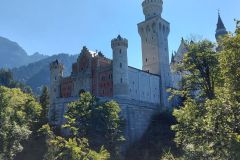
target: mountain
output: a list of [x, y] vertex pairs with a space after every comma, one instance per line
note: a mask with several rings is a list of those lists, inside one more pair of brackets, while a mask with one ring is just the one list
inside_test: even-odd
[[70, 55], [62, 53], [63, 54], [54, 55], [39, 61], [17, 68], [12, 69], [14, 79], [18, 81], [22, 82], [32, 87], [33, 91], [34, 92], [38, 94], [39, 94], [42, 86], [45, 85], [49, 85], [50, 83], [50, 71], [49, 67], [50, 63], [57, 59], [62, 63], [64, 64], [64, 76], [67, 76], [71, 74], [72, 66], [73, 63], [76, 62], [78, 55]]
[[0, 68], [10, 68], [19, 67], [30, 63], [35, 62], [48, 57], [38, 53], [32, 54], [34, 55], [29, 56], [24, 49], [15, 42], [3, 37], [0, 37]]

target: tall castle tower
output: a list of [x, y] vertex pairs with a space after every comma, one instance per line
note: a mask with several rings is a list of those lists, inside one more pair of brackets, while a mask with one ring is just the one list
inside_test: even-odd
[[61, 80], [63, 77], [63, 68], [64, 70], [63, 64], [60, 64], [58, 60], [55, 61], [50, 64], [50, 93], [51, 97], [50, 101], [51, 105], [56, 99], [60, 97], [60, 86]]
[[165, 20], [161, 17], [163, 5], [163, 0], [144, 0], [142, 4], [143, 10], [145, 17], [145, 21], [138, 24], [138, 32], [141, 37], [142, 49], [142, 61], [143, 65], [142, 70], [155, 74], [160, 75], [160, 89], [161, 87], [160, 94], [161, 104], [163, 108], [169, 107], [168, 98], [167, 88], [171, 87], [170, 67], [169, 62], [168, 40], [168, 36], [170, 31], [170, 24]]
[[119, 34], [118, 37], [114, 39], [111, 41], [111, 45], [113, 52], [113, 92], [113, 96], [122, 96], [127, 97], [128, 95], [128, 60], [127, 56], [128, 40], [124, 38], [122, 38]]

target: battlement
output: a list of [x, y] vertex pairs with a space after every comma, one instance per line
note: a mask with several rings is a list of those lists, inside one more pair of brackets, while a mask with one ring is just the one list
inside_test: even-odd
[[128, 40], [126, 38], [122, 38], [119, 34], [118, 37], [113, 39], [111, 42], [111, 47], [114, 48], [120, 46], [128, 47]]
[[58, 69], [56, 68], [61, 69], [63, 70], [64, 69], [64, 65], [62, 64], [56, 59], [56, 60], [51, 63], [50, 64], [50, 68], [51, 70], [54, 69]]
[[145, 7], [147, 5], [152, 4], [157, 5], [159, 2], [162, 6], [163, 2], [162, 0], [145, 0], [142, 2], [142, 6]]
[[162, 10], [163, 1], [161, 0], [146, 0], [142, 2], [143, 11], [146, 19], [149, 19], [150, 18], [158, 15], [161, 16]]

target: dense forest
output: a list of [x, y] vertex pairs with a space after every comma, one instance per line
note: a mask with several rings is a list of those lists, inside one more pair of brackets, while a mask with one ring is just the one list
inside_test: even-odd
[[121, 159], [138, 160], [190, 160], [194, 159], [229, 160], [236, 160], [240, 159], [240, 28], [238, 21], [235, 33], [229, 34], [222, 38], [218, 45], [206, 40], [186, 42], [188, 50], [184, 55], [183, 60], [176, 67], [176, 72], [184, 73], [181, 83], [181, 89], [170, 88], [171, 95], [170, 99], [181, 99], [180, 105], [176, 106], [173, 112], [166, 112], [157, 114], [152, 118], [152, 122], [143, 137], [125, 151], [121, 148], [126, 140], [124, 136], [125, 121], [120, 115], [121, 109], [115, 101], [101, 102], [89, 93], [82, 93], [77, 101], [68, 104], [68, 110], [65, 114], [66, 123], [60, 127], [54, 124], [56, 117], [48, 117], [49, 105], [49, 95], [47, 86], [42, 87], [42, 92], [40, 96], [33, 95], [30, 88], [21, 83], [14, 81], [10, 70], [0, 69], [0, 160], [66, 160], [106, 160], [110, 159], [115, 160]]

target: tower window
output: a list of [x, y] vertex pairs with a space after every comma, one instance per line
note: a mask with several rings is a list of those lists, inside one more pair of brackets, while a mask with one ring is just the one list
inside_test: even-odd
[[122, 68], [122, 63], [120, 63], [120, 68]]
[[123, 80], [122, 77], [120, 81], [122, 84]]
[[121, 48], [119, 52], [121, 55], [122, 51]]
[[145, 61], [147, 62], [148, 61], [147, 57]]
[[55, 75], [55, 80], [57, 80], [57, 77]]

